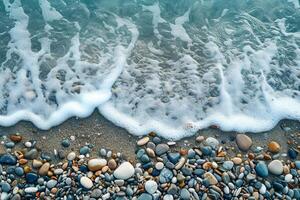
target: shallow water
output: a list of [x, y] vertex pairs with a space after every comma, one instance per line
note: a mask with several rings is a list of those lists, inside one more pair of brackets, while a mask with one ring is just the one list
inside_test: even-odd
[[0, 125], [9, 126], [21, 120], [29, 120], [42, 129], [48, 129], [61, 123], [71, 116], [88, 117], [96, 107], [108, 119], [132, 133], [139, 135], [154, 131], [165, 137], [177, 139], [194, 133], [198, 130], [215, 124], [223, 130], [229, 130], [259, 132], [271, 129], [281, 118], [300, 119], [300, 8], [298, 0], [233, 0], [229, 1], [221, 0], [118, 0], [85, 1], [65, 0], [41, 0], [25, 1], [1, 0], [0, 5]]

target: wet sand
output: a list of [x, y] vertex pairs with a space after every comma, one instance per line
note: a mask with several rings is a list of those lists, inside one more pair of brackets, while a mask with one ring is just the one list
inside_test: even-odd
[[[46, 131], [39, 130], [31, 122], [21, 122], [11, 127], [0, 127], [0, 135], [3, 136], [0, 141], [5, 141], [5, 135], [19, 133], [24, 137], [23, 141], [29, 140], [33, 140], [37, 141], [37, 148], [44, 152], [53, 152], [54, 149], [61, 149], [77, 151], [83, 146], [87, 144], [91, 144], [94, 146], [92, 150], [91, 156], [95, 156], [99, 154], [99, 150], [103, 148], [111, 150], [114, 152], [120, 152], [127, 158], [131, 160], [135, 160], [135, 148], [138, 137], [130, 134], [124, 129], [116, 126], [107, 120], [97, 112], [94, 112], [90, 117], [82, 119], [72, 118], [58, 126]], [[286, 152], [289, 146], [297, 147], [300, 142], [299, 134], [300, 132], [300, 122], [289, 120], [283, 120], [272, 130], [264, 133], [246, 133], [252, 138], [254, 146], [266, 147], [269, 141], [273, 140], [278, 142], [282, 148], [282, 152]], [[224, 132], [218, 129], [210, 128], [209, 129], [201, 130], [194, 136], [176, 141], [175, 149], [187, 147], [195, 145], [195, 137], [201, 135], [206, 137], [211, 136], [218, 138], [218, 140], [225, 144], [224, 146], [237, 147], [234, 141], [236, 132]], [[71, 142], [71, 146], [67, 148], [63, 148], [61, 145], [61, 141], [66, 138], [71, 138], [71, 136], [75, 136], [75, 140]], [[4, 151], [3, 145], [1, 145], [0, 151]], [[293, 144], [287, 145], [291, 140]], [[236, 151], [233, 147], [232, 152]]]

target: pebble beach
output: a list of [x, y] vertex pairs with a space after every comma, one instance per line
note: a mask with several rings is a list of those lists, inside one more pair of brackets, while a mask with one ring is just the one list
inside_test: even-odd
[[[300, 135], [298, 122], [288, 121], [282, 122], [272, 132], [259, 134], [243, 133], [225, 133], [214, 127], [207, 130], [199, 131], [194, 137], [184, 138], [178, 141], [166, 140], [153, 133], [143, 137], [130, 136], [125, 130], [115, 127], [104, 119], [95, 114], [87, 119], [72, 119], [62, 125], [51, 130], [58, 133], [41, 133], [29, 124], [20, 124], [22, 128], [17, 131], [18, 125], [14, 128], [2, 128], [0, 165], [1, 193], [1, 199], [65, 199], [69, 200], [76, 199], [92, 200], [97, 199], [128, 199], [151, 200], [162, 199], [166, 200], [179, 199], [204, 199], [300, 199], [300, 191], [299, 187], [300, 179], [299, 139]], [[99, 134], [98, 128], [84, 124], [85, 120], [94, 122], [97, 118], [102, 126], [99, 130], [103, 131], [110, 130], [120, 137], [114, 140], [114, 134]], [[63, 129], [68, 129], [76, 123], [80, 125], [83, 121], [82, 130], [89, 131], [85, 133], [83, 139], [75, 132], [66, 133]], [[109, 143], [109, 139], [114, 141], [114, 144]], [[85, 125], [91, 128], [85, 130]]]

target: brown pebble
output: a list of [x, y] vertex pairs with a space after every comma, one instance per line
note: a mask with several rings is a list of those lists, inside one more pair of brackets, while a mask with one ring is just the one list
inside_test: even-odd
[[14, 134], [15, 135], [10, 135], [10, 140], [16, 143], [20, 142], [22, 140], [22, 136]]
[[183, 148], [181, 148], [179, 154], [180, 152], [180, 155], [184, 156], [188, 154], [188, 150]]
[[268, 154], [264, 153], [263, 156], [264, 154], [264, 160], [272, 160], [272, 157]]
[[244, 151], [248, 151], [252, 145], [252, 139], [248, 136], [244, 134], [237, 134], [236, 138], [236, 142], [240, 150]]
[[43, 176], [47, 175], [50, 167], [50, 163], [46, 162], [47, 163], [44, 163], [41, 167], [38, 172], [40, 176], [41, 175]]
[[198, 136], [196, 139], [197, 142], [201, 142], [206, 138], [203, 136]]
[[207, 162], [205, 163], [204, 163], [202, 167], [203, 167], [204, 170], [207, 170], [212, 168], [212, 163], [211, 162]]
[[32, 170], [27, 164], [24, 168], [24, 172], [27, 173], [31, 172]]
[[272, 153], [278, 153], [280, 151], [281, 147], [277, 142], [273, 141], [271, 141], [268, 145], [268, 150]]
[[54, 188], [51, 189], [51, 193], [54, 194], [56, 194], [58, 190], [58, 189], [54, 187]]
[[19, 162], [19, 164], [23, 165], [29, 162], [27, 161], [29, 160], [24, 159], [20, 159]]
[[105, 173], [106, 172], [110, 169], [109, 168], [108, 166], [104, 166], [101, 170], [101, 172]]
[[242, 159], [238, 157], [234, 157], [233, 159], [232, 157], [232, 162], [236, 165], [240, 165], [242, 163]]
[[252, 160], [255, 158], [255, 155], [252, 153], [248, 153], [248, 157], [251, 161]]
[[108, 162], [107, 167], [108, 165], [109, 169], [113, 170], [116, 169], [117, 165], [116, 161], [114, 159], [110, 159]]

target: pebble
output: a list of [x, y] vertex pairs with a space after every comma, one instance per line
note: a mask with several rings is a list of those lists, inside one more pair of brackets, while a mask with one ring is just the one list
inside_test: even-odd
[[265, 163], [264, 162], [260, 162], [256, 165], [255, 170], [258, 176], [262, 177], [263, 178], [267, 177], [268, 175], [268, 169]]
[[232, 169], [234, 165], [235, 164], [231, 161], [225, 161], [222, 166], [226, 171], [228, 171]]
[[22, 138], [22, 136], [21, 135], [13, 134], [15, 135], [10, 135], [10, 140], [16, 143], [21, 142]]
[[57, 180], [52, 180], [54, 179], [50, 180], [49, 180], [46, 185], [47, 187], [47, 188], [51, 189], [55, 187], [57, 183]]
[[41, 167], [38, 172], [40, 176], [41, 175], [43, 176], [47, 175], [50, 168], [50, 163], [46, 162], [47, 163], [44, 163]]
[[9, 154], [5, 154], [1, 156], [0, 159], [0, 164], [9, 165], [15, 165], [17, 162], [17, 160], [15, 156]]
[[88, 161], [88, 167], [90, 171], [96, 171], [100, 170], [105, 166], [107, 165], [107, 161], [105, 159], [95, 158], [96, 159], [92, 159]]
[[62, 146], [66, 148], [70, 146], [70, 140], [68, 139], [63, 139], [61, 143]]
[[160, 156], [165, 153], [169, 150], [169, 146], [166, 144], [158, 144], [155, 149], [155, 153], [159, 156]]
[[86, 189], [91, 189], [93, 187], [93, 183], [90, 178], [84, 176], [80, 178], [80, 184]]
[[32, 166], [35, 168], [39, 168], [44, 164], [39, 160], [34, 159], [32, 163]]
[[200, 137], [199, 135], [196, 139], [196, 141], [200, 143], [200, 142], [204, 141], [205, 137], [200, 135]]
[[211, 148], [216, 149], [218, 147], [219, 143], [220, 142], [216, 139], [212, 137], [208, 137], [205, 141], [204, 143], [206, 146], [210, 146]]
[[279, 144], [277, 142], [273, 141], [271, 141], [268, 145], [268, 150], [272, 153], [278, 153], [279, 152], [281, 148]]
[[211, 173], [209, 172], [205, 172], [207, 173], [203, 173], [205, 174], [203, 175], [206, 180], [208, 180], [209, 184], [211, 185], [215, 185], [219, 182], [218, 181], [215, 176]]
[[242, 163], [242, 159], [238, 157], [234, 157], [232, 160], [232, 162], [236, 165], [240, 165]]
[[116, 161], [114, 159], [110, 159], [107, 164], [107, 167], [108, 165], [109, 169], [114, 170], [116, 169], [117, 165]]
[[39, 190], [38, 189], [37, 187], [29, 187], [25, 188], [24, 192], [25, 190], [25, 193], [35, 193]]
[[190, 196], [190, 192], [185, 188], [181, 190], [180, 193], [180, 199], [185, 200], [190, 200], [191, 198]]
[[274, 160], [270, 162], [268, 166], [268, 168], [269, 172], [275, 175], [281, 175], [283, 172], [283, 165], [281, 161], [277, 160]]
[[143, 138], [137, 141], [137, 145], [140, 146], [142, 146], [148, 143], [150, 139], [149, 137], [143, 137]]
[[285, 180], [288, 184], [289, 183], [292, 181], [293, 177], [291, 174], [287, 174], [286, 176], [285, 174]]
[[153, 194], [157, 191], [158, 187], [157, 183], [156, 182], [152, 180], [148, 180], [145, 184], [145, 189], [149, 194]]
[[237, 134], [236, 138], [236, 142], [240, 150], [244, 151], [248, 151], [252, 145], [252, 139], [248, 136], [244, 134]]
[[71, 152], [67, 155], [67, 159], [70, 161], [74, 160], [76, 157], [76, 153], [75, 152]]
[[125, 180], [133, 176], [135, 171], [134, 168], [131, 163], [127, 162], [123, 162], [114, 172], [113, 174], [115, 178]]

